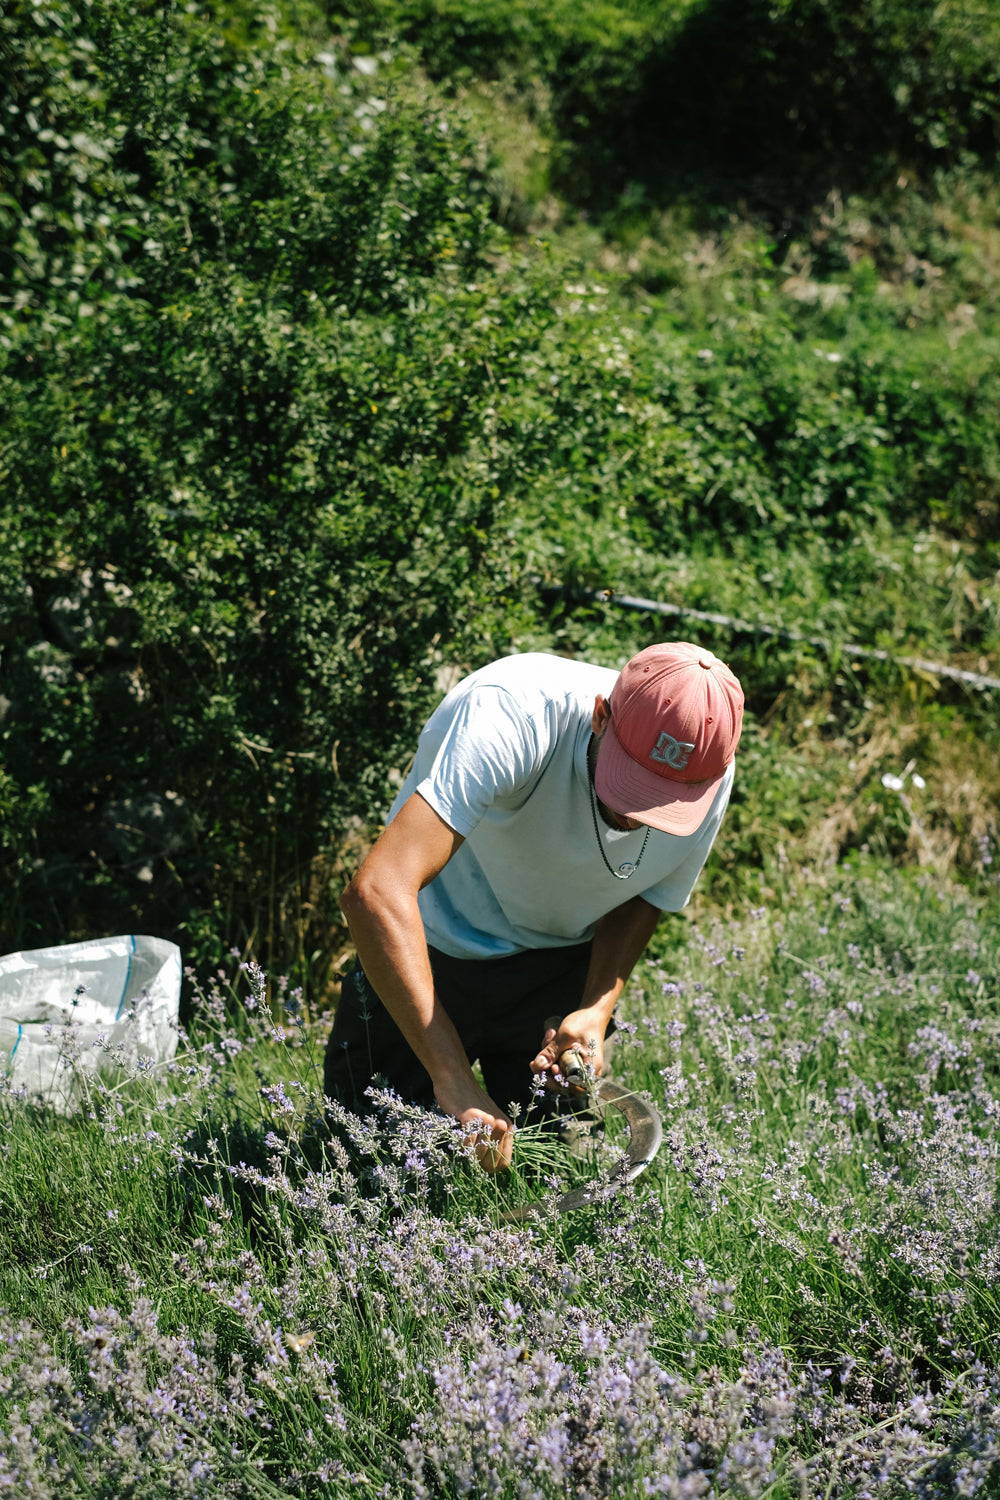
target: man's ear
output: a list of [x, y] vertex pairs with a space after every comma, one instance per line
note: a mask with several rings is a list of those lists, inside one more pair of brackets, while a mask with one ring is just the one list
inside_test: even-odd
[[595, 699], [595, 703], [592, 718], [592, 731], [595, 737], [600, 738], [611, 719], [610, 708], [607, 700], [602, 695], [598, 694]]

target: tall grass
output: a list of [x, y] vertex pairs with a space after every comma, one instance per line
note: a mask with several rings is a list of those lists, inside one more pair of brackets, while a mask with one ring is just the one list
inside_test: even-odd
[[384, 1496], [757, 1496], [998, 1493], [998, 1210], [1000, 943], [995, 872], [985, 848], [978, 893], [860, 865], [812, 878], [785, 908], [695, 927], [643, 965], [629, 989], [614, 1072], [651, 1095], [665, 1117], [665, 1147], [639, 1183], [575, 1214], [507, 1223], [509, 1211], [590, 1173], [614, 1174], [616, 1142], [577, 1163], [525, 1120], [509, 1180], [479, 1174], [451, 1123], [385, 1097], [367, 1123], [321, 1101], [318, 1084], [323, 1027], [303, 1022], [293, 995], [251, 969], [204, 984], [190, 1035], [160, 1075], [99, 1082], [76, 1118], [61, 1120], [6, 1085], [0, 1104], [0, 1228], [6, 1248], [0, 1279], [0, 1487], [15, 1496], [340, 1495], [355, 1487]]

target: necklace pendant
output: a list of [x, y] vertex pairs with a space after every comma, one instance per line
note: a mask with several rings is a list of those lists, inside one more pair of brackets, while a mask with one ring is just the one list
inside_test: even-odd
[[603, 863], [608, 873], [618, 880], [627, 880], [634, 874], [645, 852], [651, 830], [649, 825], [646, 826], [642, 843], [635, 861], [623, 861], [616, 869], [610, 862], [605, 851], [604, 843], [598, 823], [596, 795], [592, 780], [589, 782], [590, 802], [594, 832]]

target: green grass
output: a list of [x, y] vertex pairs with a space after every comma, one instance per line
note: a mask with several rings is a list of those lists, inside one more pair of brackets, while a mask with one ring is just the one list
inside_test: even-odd
[[[928, 876], [903, 877], [881, 864], [856, 864], [805, 883], [781, 905], [736, 922], [674, 920], [629, 987], [614, 1072], [655, 1101], [664, 1116], [665, 1146], [635, 1188], [578, 1213], [510, 1225], [505, 1214], [603, 1168], [573, 1159], [529, 1123], [521, 1128], [511, 1177], [487, 1178], [461, 1152], [449, 1122], [389, 1103], [377, 1128], [323, 1121], [316, 1090], [321, 1036], [284, 1018], [285, 1042], [260, 1008], [230, 1026], [215, 983], [187, 1045], [157, 1083], [123, 1083], [68, 1120], [7, 1097], [3, 1103], [0, 1304], [21, 1332], [8, 1348], [7, 1414], [34, 1393], [37, 1442], [52, 1445], [63, 1493], [97, 1496], [116, 1471], [112, 1435], [137, 1420], [135, 1404], [170, 1389], [172, 1449], [161, 1474], [136, 1457], [137, 1495], [158, 1494], [167, 1474], [194, 1494], [312, 1491], [337, 1495], [353, 1471], [392, 1494], [421, 1493], [414, 1477], [432, 1454], [446, 1494], [459, 1482], [463, 1445], [478, 1453], [472, 1415], [449, 1382], [458, 1375], [480, 1403], [527, 1400], [531, 1410], [495, 1439], [496, 1494], [514, 1495], [525, 1435], [565, 1430], [559, 1387], [518, 1386], [542, 1349], [569, 1362], [580, 1400], [596, 1400], [628, 1339], [650, 1380], [682, 1383], [656, 1419], [691, 1437], [700, 1412], [716, 1408], [720, 1426], [694, 1466], [736, 1462], [746, 1494], [782, 1494], [801, 1470], [816, 1493], [855, 1492], [866, 1446], [897, 1481], [937, 1475], [927, 1494], [947, 1494], [966, 1453], [981, 1447], [975, 1369], [996, 1378], [999, 959], [996, 878], [985, 864], [977, 897]], [[39, 1356], [73, 1371], [101, 1437], [87, 1459], [71, 1458], [80, 1416], [37, 1372]], [[667, 1457], [647, 1433], [628, 1462], [617, 1449], [614, 1493], [628, 1494]], [[198, 1354], [196, 1406], [178, 1398], [181, 1355], [171, 1338]], [[740, 1441], [773, 1426], [769, 1464], [737, 1457]], [[249, 1393], [229, 1418], [218, 1403], [238, 1371]], [[203, 1453], [218, 1490], [189, 1479], [193, 1452]], [[901, 1436], [916, 1409], [926, 1458]], [[746, 1405], [752, 1365], [764, 1406]], [[810, 1402], [835, 1442], [804, 1417]], [[648, 1409], [637, 1388], [627, 1421]], [[117, 1385], [102, 1383], [104, 1348]], [[568, 1493], [542, 1474], [542, 1494]]]

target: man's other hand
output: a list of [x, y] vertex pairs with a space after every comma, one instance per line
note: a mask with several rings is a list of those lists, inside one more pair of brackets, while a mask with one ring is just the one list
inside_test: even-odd
[[509, 1170], [512, 1162], [514, 1135], [514, 1123], [471, 1078], [465, 1084], [435, 1086], [435, 1096], [441, 1109], [459, 1121], [466, 1136], [473, 1137], [476, 1157], [483, 1169], [490, 1174]]

